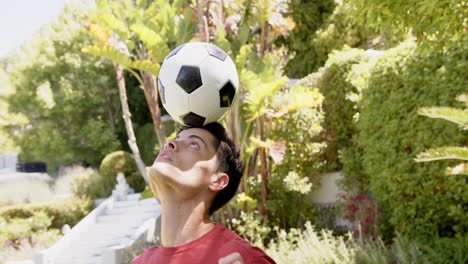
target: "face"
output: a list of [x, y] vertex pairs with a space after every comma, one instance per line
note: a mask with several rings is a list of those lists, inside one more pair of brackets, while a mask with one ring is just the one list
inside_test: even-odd
[[181, 131], [174, 139], [168, 140], [164, 148], [157, 157], [150, 171], [150, 180], [153, 188], [159, 193], [168, 189], [172, 193], [178, 193], [190, 199], [195, 195], [205, 192], [209, 192], [209, 185], [215, 180], [219, 173], [216, 172], [217, 164], [216, 151], [213, 144], [215, 140], [214, 136], [206, 130], [195, 128], [191, 128], [186, 130]]

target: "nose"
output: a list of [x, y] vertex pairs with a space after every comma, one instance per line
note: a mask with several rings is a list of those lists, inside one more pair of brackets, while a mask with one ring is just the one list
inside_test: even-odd
[[172, 139], [171, 139], [167, 141], [165, 145], [164, 149], [170, 149], [175, 150], [176, 148], [176, 144], [174, 140]]

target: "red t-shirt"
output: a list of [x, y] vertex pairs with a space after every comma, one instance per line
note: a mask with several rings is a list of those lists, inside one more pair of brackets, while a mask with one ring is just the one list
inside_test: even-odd
[[248, 242], [222, 225], [216, 223], [213, 229], [199, 238], [182, 245], [174, 247], [168, 247], [158, 246], [148, 249], [139, 256], [134, 259], [130, 264], [199, 264], [217, 264], [219, 259], [237, 251], [243, 257], [245, 264], [270, 264], [276, 262], [268, 256], [260, 249], [253, 246]]

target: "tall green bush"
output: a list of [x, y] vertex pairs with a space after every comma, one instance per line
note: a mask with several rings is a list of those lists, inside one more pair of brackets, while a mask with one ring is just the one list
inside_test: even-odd
[[[46, 226], [46, 227], [60, 230], [63, 225], [67, 224], [73, 226], [77, 223], [93, 209], [93, 202], [89, 199], [86, 198], [82, 199], [74, 199], [68, 199], [58, 202], [52, 202], [37, 204], [26, 204], [7, 206], [0, 209], [0, 217], [4, 219], [8, 222], [13, 219], [33, 219], [38, 216], [44, 216], [44, 213], [50, 221]], [[43, 229], [44, 225], [42, 225]]]
[[340, 170], [342, 166], [339, 160], [339, 153], [345, 148], [350, 146], [352, 137], [356, 131], [354, 118], [358, 111], [356, 102], [348, 99], [353, 94], [358, 94], [359, 92], [348, 77], [349, 76], [353, 66], [368, 58], [363, 50], [357, 49], [346, 48], [333, 53], [327, 61], [324, 67], [317, 73], [311, 75], [311, 78], [315, 78], [315, 84], [319, 89], [325, 98], [322, 105], [325, 115], [323, 125], [324, 129], [321, 136], [327, 145], [320, 155], [325, 162], [324, 167], [324, 171], [335, 171]]
[[387, 212], [387, 217], [383, 223], [403, 234], [453, 236], [467, 232], [468, 222], [466, 198], [468, 194], [465, 176], [459, 175], [445, 176], [444, 171], [447, 166], [455, 164], [450, 161], [420, 164], [414, 161], [415, 156], [429, 147], [435, 147], [451, 145], [467, 145], [468, 137], [455, 126], [448, 126], [444, 120], [430, 119], [420, 116], [416, 113], [420, 107], [431, 105], [462, 107], [461, 103], [457, 103], [453, 98], [465, 91], [468, 78], [466, 74], [466, 64], [467, 50], [461, 46], [438, 50], [426, 55], [418, 53], [413, 43], [409, 42], [388, 51], [378, 59], [371, 71], [367, 84], [368, 88], [364, 90], [361, 103], [361, 113], [359, 118], [357, 143], [362, 150], [362, 164], [369, 181], [369, 189], [380, 202], [380, 208]]

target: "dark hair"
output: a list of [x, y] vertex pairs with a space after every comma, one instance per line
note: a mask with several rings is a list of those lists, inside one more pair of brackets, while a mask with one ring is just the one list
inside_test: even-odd
[[212, 215], [216, 211], [223, 206], [235, 195], [241, 180], [243, 172], [243, 167], [239, 151], [234, 141], [230, 138], [225, 129], [221, 124], [214, 122], [203, 126], [197, 127], [183, 126], [179, 132], [191, 128], [198, 128], [206, 130], [214, 136], [216, 140], [213, 144], [214, 148], [215, 148], [218, 162], [217, 167], [217, 172], [221, 172], [225, 173], [229, 176], [229, 180], [228, 184], [225, 188], [218, 192], [209, 208], [209, 215]]

